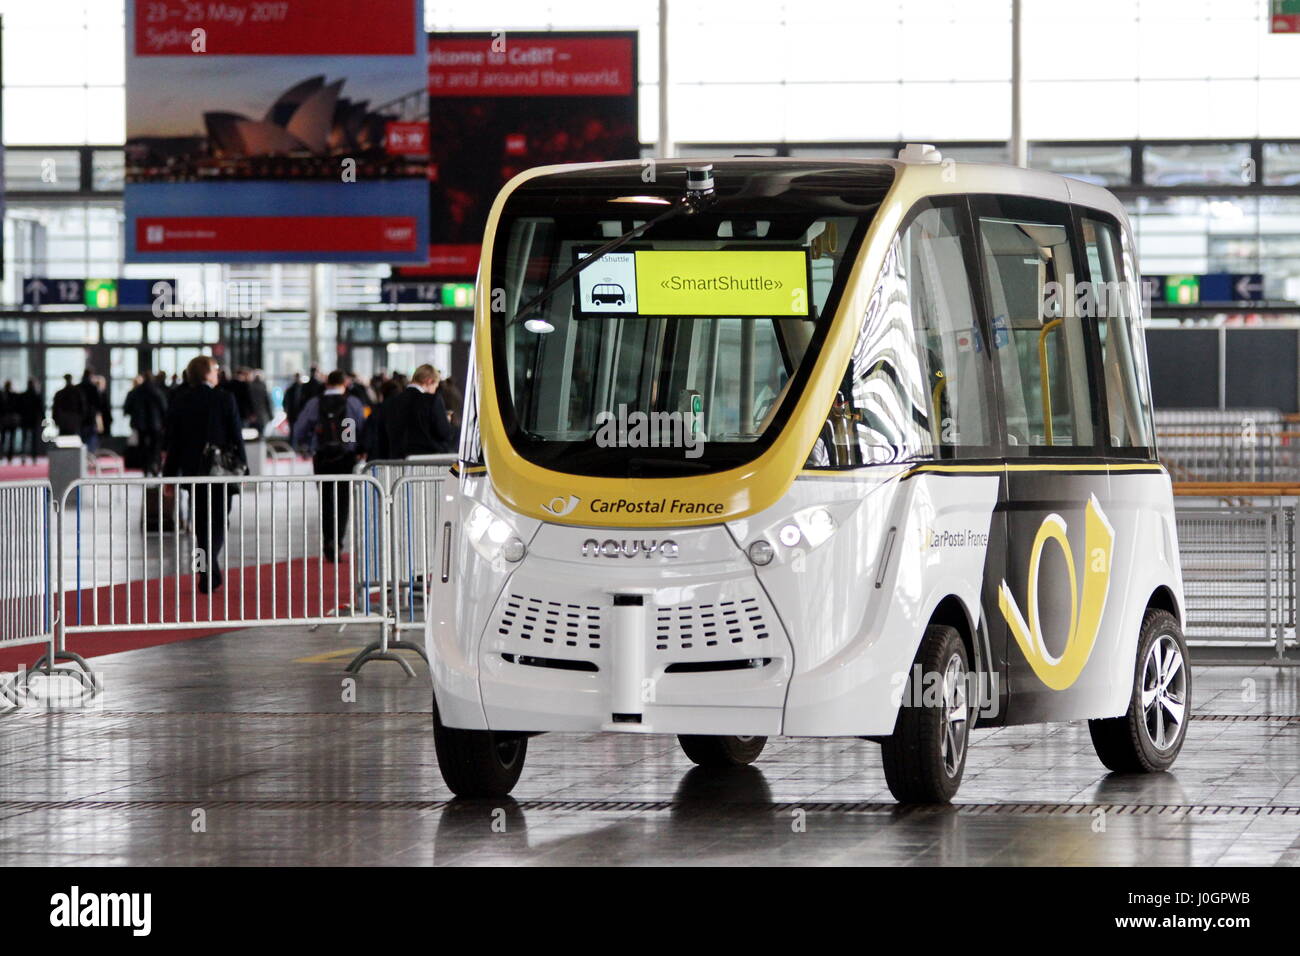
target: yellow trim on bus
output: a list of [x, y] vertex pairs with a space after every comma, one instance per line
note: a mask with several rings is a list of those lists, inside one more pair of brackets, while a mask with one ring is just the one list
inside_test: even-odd
[[[1155, 462], [1140, 463], [1074, 463], [1045, 463], [1041, 464], [1017, 463], [969, 465], [932, 463], [910, 467], [903, 473], [904, 477], [923, 472], [941, 473], [945, 472], [990, 474], [1007, 471], [1027, 472], [1031, 471], [1060, 472], [1143, 472], [1155, 474], [1168, 474], [1163, 465]], [[875, 465], [850, 470], [801, 469], [800, 477], [819, 478], [865, 477]]]
[[[494, 202], [486, 224], [475, 298], [474, 358], [478, 371], [481, 442], [493, 489], [506, 507], [520, 514], [544, 521], [591, 527], [687, 527], [708, 525], [744, 518], [773, 506], [786, 494], [800, 473], [822, 428], [854, 346], [884, 259], [905, 215], [923, 198], [941, 195], [998, 192], [1032, 195], [1070, 203], [1074, 187], [1061, 177], [999, 166], [963, 166], [961, 176], [952, 176], [948, 164], [894, 164], [896, 176], [849, 271], [837, 311], [825, 320], [833, 323], [784, 428], [761, 455], [741, 467], [703, 475], [646, 479], [608, 478], [568, 474], [541, 467], [521, 456], [510, 443], [500, 411], [491, 354], [491, 307], [501, 299], [492, 293], [490, 271], [494, 256], [494, 243], [506, 201], [515, 190], [532, 179], [583, 166], [539, 167], [521, 173], [504, 186]], [[632, 505], [605, 510], [612, 501]], [[639, 175], [639, 161], [625, 164]], [[590, 168], [605, 168], [615, 164], [585, 164]]]

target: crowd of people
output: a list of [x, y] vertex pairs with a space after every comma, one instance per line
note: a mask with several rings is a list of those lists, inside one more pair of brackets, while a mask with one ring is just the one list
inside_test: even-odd
[[354, 454], [371, 459], [401, 459], [415, 455], [434, 454], [455, 451], [458, 442], [463, 396], [452, 378], [425, 363], [410, 374], [380, 372], [366, 381], [350, 371], [337, 370], [326, 377], [315, 366], [305, 375], [299, 375], [285, 392], [283, 404], [294, 448], [311, 451], [310, 430], [299, 432], [298, 423], [312, 401], [328, 392], [345, 395], [356, 400], [360, 418]]
[[21, 392], [15, 391], [12, 380], [5, 381], [0, 396], [0, 457], [12, 462], [17, 458], [25, 457], [34, 462], [40, 446], [40, 430], [45, 411], [45, 403], [42, 391], [34, 378], [29, 378], [26, 390]]
[[[463, 397], [455, 382], [427, 363], [407, 375], [379, 373], [366, 381], [349, 371], [335, 370], [323, 375], [317, 367], [297, 376], [282, 396], [290, 444], [310, 459], [317, 475], [349, 475], [360, 460], [397, 459], [455, 451], [458, 444]], [[252, 429], [262, 436], [275, 417], [271, 394], [261, 370], [238, 368], [229, 377], [215, 358], [201, 354], [189, 362], [182, 376], [143, 372], [136, 376], [120, 410], [132, 428], [125, 463], [148, 474], [169, 477], [207, 477], [248, 473], [244, 429]], [[51, 420], [60, 435], [77, 435], [92, 452], [112, 427], [113, 411], [104, 378], [88, 367], [79, 382], [68, 375], [52, 400]], [[0, 457], [37, 456], [46, 405], [37, 383], [30, 379], [26, 392], [16, 392], [8, 381], [0, 394]], [[235, 483], [218, 499], [207, 484], [190, 507], [196, 541], [207, 542], [210, 553], [198, 576], [198, 588], [207, 594], [223, 585], [219, 557], [224, 544], [226, 517], [217, 511], [239, 490]], [[337, 560], [337, 542], [347, 530], [349, 495], [321, 493], [323, 555], [328, 562]], [[170, 509], [159, 507], [156, 512], [169, 518]]]

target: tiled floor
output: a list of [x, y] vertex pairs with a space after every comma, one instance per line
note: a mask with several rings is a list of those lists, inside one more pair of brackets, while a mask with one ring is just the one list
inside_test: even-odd
[[1300, 864], [1300, 716], [1300, 668], [1203, 668], [1196, 670], [1196, 705], [1200, 715], [1244, 715], [1244, 720], [1197, 719], [1173, 773], [1142, 777], [1110, 776], [1095, 758], [1083, 723], [977, 732], [958, 804], [949, 810], [900, 810], [885, 789], [877, 745], [852, 739], [773, 740], [755, 766], [720, 776], [692, 768], [671, 737], [548, 735], [530, 740], [528, 763], [513, 800], [450, 805], [433, 754], [425, 679], [407, 679], [390, 663], [369, 664], [357, 682], [355, 703], [344, 701], [343, 664], [364, 641], [362, 634], [267, 628], [96, 658], [106, 689], [91, 707], [55, 713], [0, 713], [0, 864], [673, 864], [682, 862], [728, 864]]

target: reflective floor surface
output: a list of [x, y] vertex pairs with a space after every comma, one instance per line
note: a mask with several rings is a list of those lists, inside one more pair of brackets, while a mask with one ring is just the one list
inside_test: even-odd
[[351, 696], [342, 667], [368, 636], [266, 628], [95, 658], [105, 691], [89, 706], [48, 713], [29, 710], [0, 713], [0, 865], [380, 864], [1073, 865], [1297, 865], [1300, 855], [1300, 668], [1216, 667], [1195, 670], [1196, 718], [1175, 771], [1151, 776], [1109, 775], [1093, 754], [1085, 723], [976, 732], [959, 801], [949, 809], [897, 808], [885, 787], [878, 746], [864, 741], [775, 739], [753, 767], [721, 774], [694, 769], [671, 736], [547, 735], [530, 740], [527, 767], [512, 800], [467, 804], [451, 800], [438, 775], [430, 728], [428, 683], [383, 662], [366, 665]]

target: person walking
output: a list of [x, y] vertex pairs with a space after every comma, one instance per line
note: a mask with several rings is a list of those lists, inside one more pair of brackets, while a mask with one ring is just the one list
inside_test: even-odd
[[123, 410], [136, 434], [141, 468], [145, 475], [155, 475], [159, 473], [163, 427], [166, 419], [167, 403], [165, 396], [157, 386], [155, 381], [146, 370], [139, 378], [136, 385], [127, 395], [124, 401]]
[[322, 394], [324, 386], [317, 367], [313, 365], [305, 378], [299, 376], [285, 393], [284, 407], [291, 434], [299, 416], [309, 400]]
[[35, 463], [38, 450], [41, 446], [40, 432], [45, 412], [44, 396], [35, 378], [29, 377], [26, 391], [20, 397], [20, 407], [22, 438], [22, 448], [31, 463]]
[[[313, 473], [317, 475], [350, 475], [357, 462], [364, 422], [364, 406], [356, 396], [348, 393], [347, 373], [336, 370], [328, 374], [323, 393], [308, 400], [297, 418], [291, 436], [292, 446], [312, 455]], [[322, 554], [330, 562], [337, 560], [338, 546], [344, 539], [349, 516], [350, 488], [340, 482], [324, 482], [320, 486]]]
[[98, 449], [100, 435], [103, 428], [103, 422], [101, 410], [101, 392], [95, 380], [95, 371], [93, 367], [87, 366], [84, 371], [82, 379], [78, 387], [82, 395], [83, 406], [85, 410], [79, 434], [86, 448], [92, 453]]
[[444, 453], [454, 450], [454, 434], [445, 405], [438, 391], [440, 376], [432, 365], [424, 364], [415, 369], [408, 386], [385, 403], [385, 424], [389, 440], [389, 452], [394, 458], [403, 459], [411, 456]]
[[396, 406], [390, 404], [391, 399], [402, 392], [402, 387], [397, 381], [390, 379], [383, 382], [378, 389], [377, 402], [368, 418], [364, 436], [364, 449], [369, 460], [373, 461], [391, 458], [386, 422], [387, 416]]
[[[164, 476], [205, 477], [247, 470], [247, 459], [235, 399], [228, 391], [218, 388], [220, 368], [212, 356], [200, 355], [191, 360], [186, 369], [186, 385], [175, 394], [166, 415]], [[220, 588], [224, 581], [219, 561], [224, 544], [230, 498], [239, 491], [239, 484], [206, 483], [191, 485], [191, 502], [196, 546], [203, 561], [197, 563], [199, 591], [205, 594]]]
[[250, 372], [248, 382], [252, 404], [252, 418], [247, 424], [258, 431], [259, 435], [263, 435], [266, 427], [274, 416], [269, 392], [262, 369], [257, 369]]
[[82, 435], [88, 412], [83, 390], [79, 386], [74, 384], [70, 374], [64, 374], [65, 385], [54, 396], [52, 408], [53, 420], [60, 435]]
[[13, 390], [12, 380], [6, 380], [0, 393], [0, 456], [6, 457], [11, 464], [17, 451], [21, 421], [20, 404], [20, 395]]

